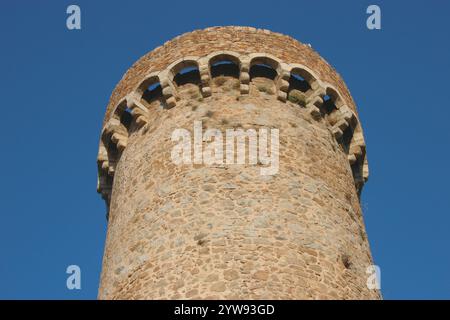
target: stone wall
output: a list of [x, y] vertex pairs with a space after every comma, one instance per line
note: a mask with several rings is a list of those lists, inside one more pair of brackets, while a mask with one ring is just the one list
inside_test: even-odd
[[[368, 174], [364, 139], [352, 98], [338, 74], [310, 48], [286, 36], [263, 30], [241, 27], [219, 27], [192, 32], [173, 39], [140, 59], [126, 74], [113, 93], [107, 111], [102, 132], [98, 157], [99, 175], [98, 189], [108, 205], [108, 230], [99, 295], [100, 299], [177, 299], [181, 298], [258, 299], [309, 299], [313, 298], [340, 299], [380, 298], [379, 292], [366, 289], [366, 268], [372, 263], [359, 201], [359, 194]], [[172, 131], [178, 128], [192, 129], [194, 120], [201, 120], [205, 129], [250, 128], [278, 128], [280, 132], [280, 166], [278, 174], [271, 176], [260, 176], [259, 165], [176, 165], [171, 161]], [[233, 62], [238, 70], [238, 75], [213, 77], [212, 68], [220, 61]], [[198, 81], [193, 78], [185, 84], [176, 84], [177, 73], [190, 66], [198, 71]], [[252, 68], [260, 65], [272, 68], [276, 76], [272, 79], [252, 75]], [[294, 89], [295, 74], [307, 83], [305, 91]]]

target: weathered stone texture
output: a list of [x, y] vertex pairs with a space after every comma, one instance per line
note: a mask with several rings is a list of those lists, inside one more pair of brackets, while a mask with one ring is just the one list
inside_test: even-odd
[[[324, 60], [308, 47], [286, 36], [266, 31], [240, 27], [220, 27], [192, 32], [173, 39], [140, 59], [126, 74], [112, 95], [105, 119], [99, 155], [99, 189], [109, 205], [108, 231], [99, 294], [101, 299], [379, 299], [379, 292], [366, 288], [366, 269], [372, 262], [359, 202], [359, 193], [367, 174], [367, 164], [362, 134], [353, 101], [340, 77]], [[260, 176], [259, 166], [245, 165], [175, 165], [171, 160], [171, 133], [178, 128], [192, 129], [194, 120], [202, 120], [205, 128], [278, 128], [280, 132], [280, 167], [277, 175]], [[242, 56], [239, 78], [227, 77], [214, 78], [200, 66], [201, 84], [173, 85], [171, 75], [165, 84], [164, 73], [173, 62], [187, 56], [204, 57], [219, 50], [227, 50], [248, 56], [254, 53], [267, 53], [279, 59], [281, 64], [303, 64], [315, 73], [303, 105], [300, 98], [289, 98], [289, 92], [282, 80], [287, 81], [291, 67], [280, 67], [276, 81], [255, 77], [247, 80], [246, 58]], [[151, 73], [157, 75], [163, 90], [162, 97], [151, 102], [142, 100], [142, 90], [136, 90]], [[124, 97], [133, 114], [133, 121], [128, 129], [112, 121]], [[331, 84], [340, 96], [334, 99], [336, 109], [328, 113], [322, 110], [327, 84]], [[344, 132], [350, 122], [354, 126], [353, 135], [347, 144], [337, 132], [340, 125]], [[312, 104], [312, 98], [318, 98], [319, 103]]]

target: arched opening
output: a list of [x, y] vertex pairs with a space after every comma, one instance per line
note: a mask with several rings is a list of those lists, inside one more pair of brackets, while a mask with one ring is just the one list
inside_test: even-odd
[[253, 64], [250, 68], [250, 73], [249, 71], [251, 81], [255, 78], [266, 78], [274, 81], [277, 76], [277, 71], [270, 65], [262, 63], [257, 63], [259, 64]]
[[196, 85], [200, 85], [201, 81], [198, 65], [194, 64], [190, 64], [182, 68], [174, 75], [174, 79], [173, 79], [177, 86], [182, 86], [186, 84], [191, 83]]
[[133, 118], [132, 116], [131, 109], [127, 107], [122, 113], [120, 117], [120, 122], [127, 130], [127, 132], [130, 132], [132, 122]]
[[325, 96], [323, 96], [322, 112], [325, 114], [329, 114], [333, 112], [338, 109], [337, 105], [340, 100], [339, 94], [333, 89], [332, 88], [328, 88], [327, 87]]
[[289, 81], [289, 87], [288, 91], [293, 90], [298, 90], [304, 93], [311, 89], [311, 87], [307, 80], [305, 78], [298, 74], [291, 73], [291, 75]]
[[333, 111], [337, 109], [335, 103], [331, 97], [328, 94], [323, 97], [323, 102], [322, 107], [323, 111], [325, 114], [329, 114], [333, 112]]
[[122, 131], [124, 131], [128, 134], [130, 133], [132, 129], [133, 119], [132, 115], [131, 110], [127, 105], [126, 99], [125, 101], [124, 99], [117, 107], [114, 113], [113, 119], [114, 118], [118, 120], [119, 120], [120, 125]]
[[239, 78], [240, 70], [239, 71], [239, 66], [236, 62], [229, 59], [224, 58], [217, 61], [213, 62], [210, 63], [211, 76], [213, 78], [220, 76]]
[[210, 72], [212, 80], [212, 84], [216, 87], [221, 87], [225, 91], [229, 91], [233, 89], [238, 90], [240, 87], [240, 83], [239, 79], [240, 73], [240, 64], [239, 60], [235, 57], [228, 55], [220, 55], [213, 58], [209, 61]]
[[203, 97], [201, 91], [201, 78], [198, 65], [196, 61], [182, 61], [170, 70], [173, 76], [173, 82], [177, 89], [177, 93], [179, 97], [183, 100], [191, 100], [202, 101]]
[[141, 101], [146, 105], [151, 105], [158, 106], [165, 103], [164, 99], [161, 85], [158, 76], [151, 76], [143, 81], [139, 86], [136, 92], [141, 95]]
[[[302, 72], [294, 70], [291, 73], [289, 80], [289, 85], [287, 94], [288, 96], [288, 100], [301, 106], [306, 108], [306, 94], [304, 94], [312, 88], [310, 84], [305, 77]], [[307, 77], [310, 78], [312, 77]]]
[[147, 104], [151, 104], [155, 101], [159, 101], [161, 102], [163, 101], [163, 97], [162, 88], [159, 82], [156, 82], [151, 84], [147, 87], [143, 93], [142, 98]]
[[262, 58], [255, 58], [251, 61], [250, 66], [249, 75], [251, 84], [252, 84], [251, 88], [256, 88], [259, 92], [263, 92], [269, 94], [276, 94], [276, 87], [275, 82], [278, 76], [278, 71], [279, 65], [276, 61], [269, 58], [264, 57]]

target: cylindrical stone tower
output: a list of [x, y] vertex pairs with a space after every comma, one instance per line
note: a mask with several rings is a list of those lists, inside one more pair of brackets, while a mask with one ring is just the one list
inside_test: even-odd
[[[367, 288], [367, 269], [372, 263], [359, 200], [361, 189], [368, 176], [366, 148], [354, 101], [339, 74], [311, 48], [285, 35], [248, 27], [214, 27], [181, 35], [148, 53], [129, 69], [112, 94], [103, 123], [98, 158], [99, 181], [98, 188], [108, 207], [108, 228], [99, 293], [101, 299], [379, 299], [379, 291]], [[227, 130], [259, 133], [258, 152], [262, 149], [261, 129], [279, 133], [268, 140], [269, 154], [279, 160], [275, 171], [263, 175], [261, 169], [272, 165], [258, 157], [256, 162], [250, 160], [250, 136], [243, 140], [245, 163], [228, 162], [225, 139]], [[194, 153], [197, 146], [206, 149], [213, 142], [205, 134], [210, 128], [223, 135], [223, 160], [210, 163]], [[174, 149], [179, 143], [174, 137], [180, 129], [185, 133], [192, 133], [192, 140], [183, 140], [183, 150], [192, 151], [192, 157], [180, 163], [174, 160]], [[194, 140], [200, 128], [200, 140]]]

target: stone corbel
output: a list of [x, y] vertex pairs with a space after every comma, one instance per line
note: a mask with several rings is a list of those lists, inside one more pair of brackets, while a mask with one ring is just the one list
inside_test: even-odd
[[310, 100], [307, 104], [306, 107], [307, 110], [310, 114], [315, 120], [319, 120], [321, 117], [320, 106], [322, 105], [323, 101], [323, 100], [320, 96], [316, 96], [315, 99]]
[[364, 139], [362, 135], [362, 132], [355, 131], [354, 134], [353, 139], [350, 146], [349, 153], [349, 161], [352, 165], [354, 163], [364, 155], [365, 151], [365, 144]]
[[159, 74], [160, 82], [162, 88], [162, 92], [168, 108], [172, 108], [176, 106], [177, 97], [176, 92], [175, 86], [173, 85], [172, 81], [169, 77], [169, 73], [166, 71], [164, 71]]
[[112, 118], [108, 121], [108, 123], [105, 129], [105, 133], [109, 138], [112, 143], [116, 145], [116, 146], [120, 153], [124, 150], [127, 144], [128, 137], [128, 133], [118, 119]]
[[148, 123], [148, 109], [143, 105], [135, 94], [134, 94], [127, 96], [127, 104], [130, 109], [133, 119], [139, 128], [143, 126]]
[[102, 142], [101, 141], [99, 148], [99, 150], [97, 158], [97, 163], [99, 167], [103, 171], [107, 172], [108, 170], [108, 157], [106, 149]]
[[283, 102], [286, 102], [288, 93], [289, 85], [290, 73], [287, 65], [282, 64], [280, 67], [280, 74], [277, 80], [277, 99]]
[[118, 132], [114, 132], [111, 137], [111, 141], [115, 144], [116, 144], [117, 148], [119, 151], [119, 152], [123, 152], [127, 145], [128, 137]]
[[320, 105], [324, 104], [323, 103], [323, 96], [327, 95], [326, 94], [326, 92], [325, 88], [319, 85], [318, 85], [316, 89], [313, 89], [309, 90], [305, 93], [306, 99], [307, 104], [313, 101], [317, 101], [317, 98], [321, 99], [320, 100]]
[[348, 124], [350, 126], [355, 119], [356, 119], [356, 117], [351, 109], [346, 105], [342, 105], [338, 110], [340, 119], [341, 119], [345, 120]]
[[210, 71], [209, 60], [206, 58], [202, 58], [198, 60], [199, 70], [201, 81], [201, 90], [203, 97], [207, 97], [211, 96], [211, 76]]

